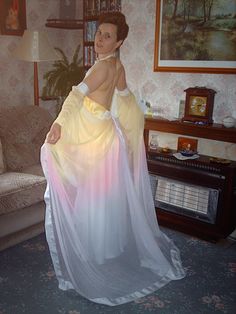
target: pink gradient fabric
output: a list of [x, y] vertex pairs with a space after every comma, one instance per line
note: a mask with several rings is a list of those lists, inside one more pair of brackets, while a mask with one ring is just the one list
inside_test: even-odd
[[61, 113], [56, 121], [62, 125], [62, 138], [54, 145], [44, 144], [41, 150], [41, 161], [48, 184], [45, 194], [46, 207], [46, 234], [54, 267], [59, 283], [59, 287], [64, 290], [73, 289], [91, 301], [112, 306], [129, 302], [149, 294], [165, 285], [170, 281], [180, 279], [185, 276], [178, 249], [170, 239], [160, 231], [157, 221], [152, 197], [143, 141], [143, 114], [131, 93], [125, 97], [115, 93], [113, 99], [113, 107], [111, 111], [106, 110], [103, 106], [85, 97], [77, 91], [72, 90], [65, 102]]

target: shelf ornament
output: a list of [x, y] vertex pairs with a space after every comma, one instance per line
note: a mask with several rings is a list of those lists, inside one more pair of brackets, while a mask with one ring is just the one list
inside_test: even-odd
[[183, 122], [191, 122], [202, 125], [206, 125], [211, 124], [213, 123], [212, 114], [213, 114], [214, 98], [216, 91], [212, 90], [214, 89], [209, 89], [205, 87], [201, 87], [195, 86], [197, 87], [191, 87], [185, 90], [186, 94], [185, 107], [184, 117], [182, 119]]

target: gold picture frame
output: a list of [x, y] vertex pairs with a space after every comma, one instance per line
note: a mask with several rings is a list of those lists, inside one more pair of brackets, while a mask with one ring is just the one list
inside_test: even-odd
[[[234, 12], [235, 7], [226, 0], [221, 0], [221, 5], [216, 8], [216, 2], [211, 1], [212, 6], [201, 6], [201, 1], [196, 1], [190, 0], [188, 6], [184, 6], [182, 1], [174, 1], [156, 0], [156, 16], [155, 37], [154, 60], [154, 71], [159, 72], [179, 72], [225, 74], [236, 74], [236, 46], [234, 40], [234, 28], [232, 28], [233, 22], [236, 18], [235, 16], [227, 14], [229, 11], [229, 5], [232, 6], [232, 12]], [[217, 44], [223, 40], [225, 49], [222, 49], [222, 45]], [[219, 26], [224, 24], [224, 27]]]

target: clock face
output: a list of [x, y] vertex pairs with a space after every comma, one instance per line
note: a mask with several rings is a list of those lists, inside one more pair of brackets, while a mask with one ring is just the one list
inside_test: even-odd
[[189, 109], [189, 113], [190, 115], [199, 116], [205, 116], [206, 114], [207, 97], [201, 96], [190, 96], [190, 98], [189, 105], [190, 103]]

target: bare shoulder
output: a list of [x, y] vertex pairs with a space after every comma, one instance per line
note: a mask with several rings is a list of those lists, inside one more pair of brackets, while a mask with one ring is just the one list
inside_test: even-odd
[[91, 94], [93, 92], [107, 80], [109, 68], [107, 64], [102, 61], [101, 61], [99, 62], [98, 62], [94, 65], [92, 70], [91, 73], [89, 73], [88, 77], [87, 75], [83, 81], [88, 87]]
[[93, 68], [93, 72], [105, 73], [107, 72], [109, 68], [109, 64], [106, 62], [104, 61], [106, 60], [101, 60], [103, 61], [100, 61], [94, 64]]
[[125, 71], [124, 67], [120, 59], [118, 59], [117, 62], [117, 66], [118, 70], [122, 72], [123, 71]]
[[102, 81], [106, 78], [109, 68], [106, 62], [102, 61], [98, 61], [100, 62], [95, 63], [92, 68], [90, 73], [85, 77], [84, 82], [89, 82], [95, 79], [96, 80]]

